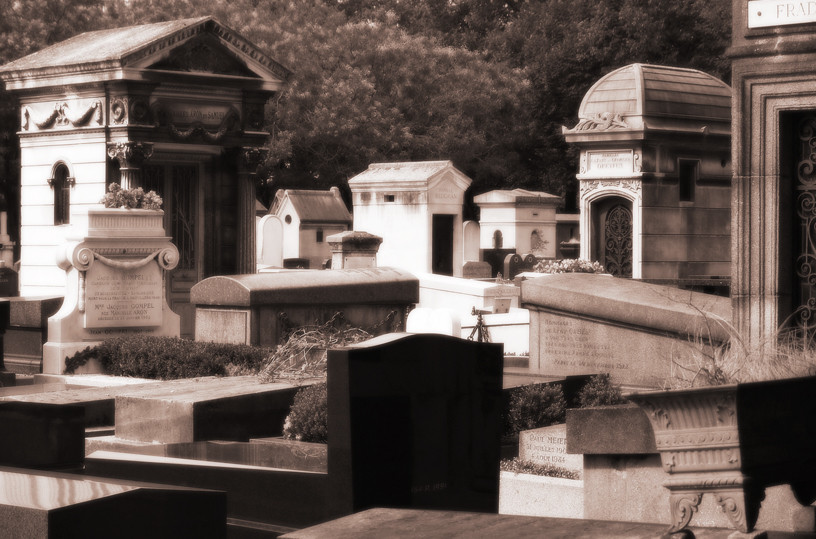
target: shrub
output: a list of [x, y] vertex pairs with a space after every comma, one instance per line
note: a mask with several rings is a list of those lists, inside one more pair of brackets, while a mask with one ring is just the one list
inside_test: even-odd
[[547, 426], [565, 421], [566, 402], [563, 391], [560, 385], [531, 384], [513, 389], [510, 394], [509, 403], [505, 418], [505, 433], [511, 435], [524, 430], [528, 430]]
[[579, 392], [578, 399], [579, 408], [621, 404], [626, 402], [621, 393], [620, 387], [612, 384], [608, 373], [604, 373], [598, 375], [592, 376]]
[[66, 373], [70, 374], [93, 358], [99, 361], [103, 370], [107, 374], [155, 379], [173, 379], [203, 376], [226, 375], [230, 372], [258, 372], [262, 360], [269, 355], [271, 350], [244, 345], [199, 342], [178, 338], [135, 335], [106, 340], [99, 344], [79, 352], [66, 360]]
[[278, 346], [275, 351], [264, 360], [260, 373], [261, 382], [265, 383], [280, 380], [294, 380], [326, 376], [327, 350], [357, 343], [371, 338], [371, 334], [364, 330], [343, 323], [340, 315], [336, 314], [328, 321], [321, 325], [302, 326], [293, 331], [284, 344]]
[[543, 260], [539, 262], [534, 266], [533, 271], [541, 273], [554, 274], [574, 272], [581, 273], [604, 273], [604, 268], [600, 263], [582, 259], [563, 259], [559, 261], [551, 261]]
[[284, 438], [307, 442], [322, 443], [327, 443], [327, 383], [321, 383], [302, 388], [296, 393], [289, 415], [286, 417], [283, 429]]

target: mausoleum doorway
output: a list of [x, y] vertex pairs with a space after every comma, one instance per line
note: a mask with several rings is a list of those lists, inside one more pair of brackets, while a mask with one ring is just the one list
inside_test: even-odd
[[432, 249], [433, 273], [443, 275], [453, 276], [454, 223], [456, 216], [444, 214], [434, 214], [432, 217]]
[[633, 261], [633, 221], [632, 202], [622, 197], [606, 197], [594, 202], [591, 206], [592, 225], [593, 229], [590, 239], [591, 245], [592, 259], [600, 262], [608, 273], [620, 277], [632, 277]]

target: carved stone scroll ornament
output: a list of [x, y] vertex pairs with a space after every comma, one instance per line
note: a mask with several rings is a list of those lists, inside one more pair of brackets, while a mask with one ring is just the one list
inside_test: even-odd
[[687, 527], [698, 508], [702, 498], [702, 493], [686, 492], [682, 492], [676, 493], [672, 492], [670, 496], [671, 522], [669, 533], [677, 532]]
[[88, 108], [76, 115], [71, 114], [70, 106], [65, 102], [59, 102], [54, 105], [54, 108], [48, 116], [38, 121], [32, 118], [32, 111], [30, 107], [23, 107], [22, 111], [21, 128], [24, 131], [29, 131], [32, 123], [39, 129], [48, 129], [54, 126], [69, 126], [78, 127], [88, 125], [93, 121], [96, 125], [102, 125], [102, 108], [101, 101], [95, 99]]
[[619, 129], [630, 129], [629, 125], [623, 118], [620, 113], [604, 112], [590, 115], [589, 117], [580, 120], [576, 126], [572, 130], [573, 132], [588, 131], [603, 131]]

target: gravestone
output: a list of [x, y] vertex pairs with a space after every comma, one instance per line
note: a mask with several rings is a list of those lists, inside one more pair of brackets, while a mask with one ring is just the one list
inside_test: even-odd
[[328, 351], [328, 387], [329, 477], [334, 515], [349, 514], [369, 507], [382, 506], [498, 512], [498, 500], [502, 394], [502, 345], [481, 343], [438, 335], [388, 334], [351, 347]]
[[156, 336], [180, 336], [180, 317], [171, 310], [165, 298], [164, 281], [165, 272], [175, 268], [179, 259], [179, 252], [163, 229], [163, 210], [97, 208], [87, 210], [87, 222], [73, 227], [57, 252], [60, 267], [66, 271], [66, 296], [61, 308], [48, 322], [48, 341], [43, 348], [43, 373], [62, 374], [66, 357], [106, 339], [135, 333]]
[[468, 262], [475, 262], [480, 260], [480, 226], [478, 222], [474, 221], [465, 221], [463, 224], [463, 259], [466, 266]]
[[522, 307], [530, 309], [530, 371], [552, 376], [609, 373], [614, 383], [646, 387], [661, 387], [670, 379], [677, 364], [691, 365], [729, 339], [727, 322], [730, 318], [730, 302], [727, 298], [604, 275], [576, 273], [546, 275], [521, 281]]
[[492, 277], [491, 265], [487, 262], [481, 261], [467, 261], [463, 266], [462, 277], [466, 279], [488, 279]]
[[537, 261], [536, 257], [531, 254], [514, 254], [506, 255], [504, 262], [503, 268], [503, 277], [507, 279], [513, 279], [520, 273], [532, 271]]
[[283, 226], [280, 219], [276, 216], [272, 215], [265, 215], [260, 221], [257, 226], [257, 240], [258, 244], [257, 263], [259, 266], [270, 267], [282, 267], [283, 263]]
[[491, 249], [487, 249], [483, 250], [483, 260], [491, 265], [491, 277], [495, 277], [499, 274], [506, 278], [504, 274], [504, 262], [507, 256], [516, 253], [515, 249], [495, 248]]
[[0, 265], [0, 297], [14, 297], [19, 296], [18, 277], [18, 272], [4, 265]]
[[519, 459], [531, 463], [544, 466], [554, 466], [583, 474], [583, 455], [567, 454], [567, 425], [562, 423], [536, 429], [521, 431], [519, 435]]

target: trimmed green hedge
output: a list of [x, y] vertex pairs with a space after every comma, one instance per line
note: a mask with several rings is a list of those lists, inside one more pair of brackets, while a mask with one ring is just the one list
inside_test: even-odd
[[272, 350], [244, 345], [199, 342], [178, 338], [136, 335], [106, 340], [99, 344], [79, 352], [67, 359], [65, 373], [70, 374], [91, 359], [97, 359], [106, 374], [164, 380], [208, 376], [257, 373], [263, 360], [270, 355]]

